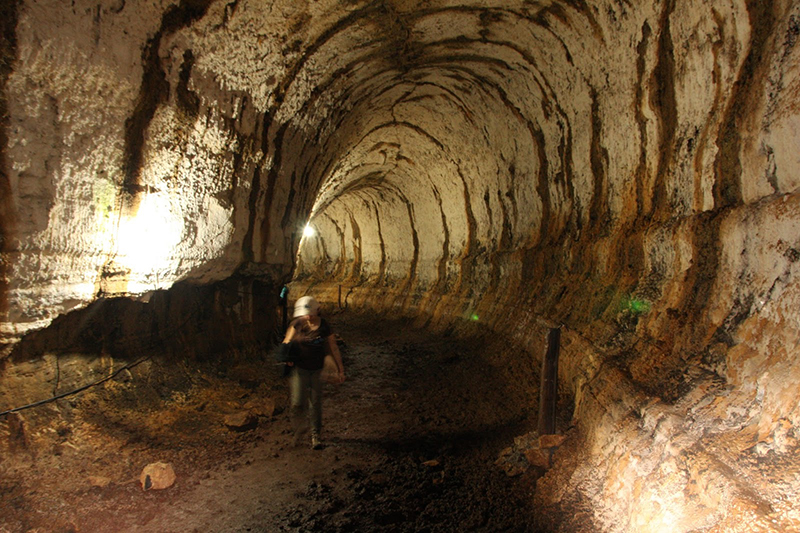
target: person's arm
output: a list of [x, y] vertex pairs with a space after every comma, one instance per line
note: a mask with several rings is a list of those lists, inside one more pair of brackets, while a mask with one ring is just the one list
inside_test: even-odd
[[[289, 345], [296, 334], [296, 329], [295, 331], [294, 325], [290, 325], [287, 329], [284, 339], [282, 344], [287, 345], [286, 349], [288, 349], [288, 345]], [[290, 361], [286, 363], [289, 366], [293, 366], [293, 362]]]
[[290, 325], [287, 329], [283, 342], [283, 344], [289, 344], [296, 334], [296, 331], [294, 325]]
[[339, 374], [339, 383], [344, 382], [345, 376], [343, 364], [341, 356], [336, 342], [335, 335], [332, 334], [327, 337], [327, 344], [329, 353], [333, 356], [337, 366]]

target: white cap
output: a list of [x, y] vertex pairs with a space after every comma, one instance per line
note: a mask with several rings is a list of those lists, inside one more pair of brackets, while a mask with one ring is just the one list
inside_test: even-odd
[[295, 318], [307, 315], [316, 315], [320, 306], [316, 299], [310, 296], [303, 296], [297, 300], [295, 304], [293, 317]]

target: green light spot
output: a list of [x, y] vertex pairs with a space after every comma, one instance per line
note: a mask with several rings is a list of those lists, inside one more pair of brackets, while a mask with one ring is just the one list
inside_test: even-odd
[[629, 308], [632, 313], [637, 314], [643, 314], [649, 312], [651, 308], [651, 305], [648, 301], [634, 298], [629, 301]]
[[474, 321], [478, 321], [479, 320], [479, 316], [477, 314], [473, 313], [470, 318]]

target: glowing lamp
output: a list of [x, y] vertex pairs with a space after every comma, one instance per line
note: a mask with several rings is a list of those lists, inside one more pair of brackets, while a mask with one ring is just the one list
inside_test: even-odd
[[153, 273], [159, 269], [168, 267], [174, 247], [179, 244], [184, 228], [183, 220], [171, 211], [168, 198], [155, 194], [150, 194], [143, 197], [135, 215], [124, 217], [120, 222], [118, 237], [118, 261], [131, 269], [131, 278]]

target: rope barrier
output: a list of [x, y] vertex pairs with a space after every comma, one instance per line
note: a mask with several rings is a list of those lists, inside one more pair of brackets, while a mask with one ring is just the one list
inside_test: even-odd
[[[13, 413], [27, 409], [40, 406], [78, 393], [101, 384], [114, 378], [121, 372], [132, 368], [153, 357], [153, 355], [149, 355], [126, 365], [120, 368], [108, 376], [99, 380], [70, 391], [52, 396], [50, 398], [0, 412], [0, 417], [6, 416]], [[171, 332], [171, 337], [177, 337], [178, 332], [182, 331], [192, 320], [198, 318], [200, 314], [198, 310], [191, 314], [175, 328]], [[151, 337], [151, 334], [143, 334], [141, 335], [132, 335], [127, 337], [127, 340], [136, 339], [142, 339], [146, 337]], [[276, 332], [280, 336], [283, 332], [278, 332], [276, 327]], [[232, 291], [241, 294], [245, 294], [240, 291]]]
[[121, 372], [134, 367], [151, 358], [153, 356], [148, 356], [131, 363], [127, 364], [106, 377], [68, 392], [56, 395], [50, 398], [0, 412], [0, 417], [27, 409], [43, 405], [74, 394], [81, 392], [90, 388], [101, 384], [112, 379]]

